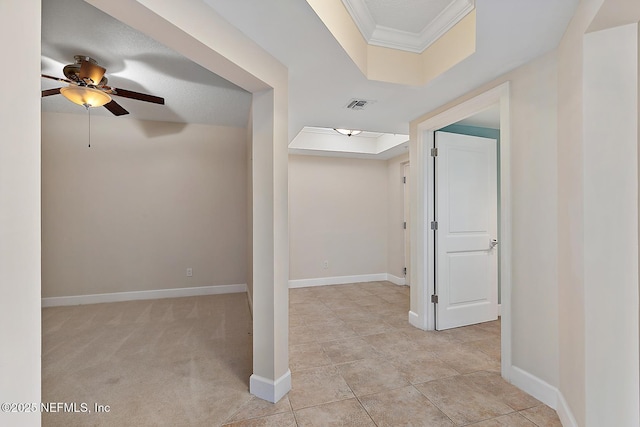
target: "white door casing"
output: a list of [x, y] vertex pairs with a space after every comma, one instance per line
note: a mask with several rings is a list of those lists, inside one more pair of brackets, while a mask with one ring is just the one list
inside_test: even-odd
[[409, 184], [410, 164], [406, 162], [403, 166], [403, 173], [404, 183], [403, 187], [404, 197], [404, 222], [405, 226], [404, 231], [404, 254], [405, 278], [405, 284], [410, 286], [410, 247], [411, 247], [410, 238], [411, 234], [410, 229], [410, 197]]
[[436, 307], [436, 329], [441, 330], [498, 319], [497, 259], [497, 143], [495, 139], [441, 132], [435, 132], [435, 144], [437, 148], [435, 185], [437, 230], [435, 239], [436, 247], [435, 283], [438, 300]]

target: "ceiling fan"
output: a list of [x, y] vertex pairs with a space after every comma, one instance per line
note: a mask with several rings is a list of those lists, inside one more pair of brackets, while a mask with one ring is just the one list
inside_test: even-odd
[[98, 65], [96, 60], [87, 56], [76, 55], [74, 64], [66, 65], [63, 69], [63, 73], [67, 78], [65, 79], [43, 74], [42, 77], [69, 84], [65, 87], [43, 90], [42, 97], [61, 94], [71, 101], [86, 108], [103, 106], [117, 117], [130, 113], [110, 97], [111, 95], [164, 105], [164, 98], [118, 88], [107, 86], [107, 79], [104, 75], [107, 69]]

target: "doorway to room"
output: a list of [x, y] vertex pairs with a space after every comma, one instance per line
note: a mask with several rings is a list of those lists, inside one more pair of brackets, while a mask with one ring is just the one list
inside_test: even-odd
[[435, 145], [435, 132], [494, 107], [499, 115], [499, 140], [496, 171], [499, 177], [498, 191], [500, 202], [498, 209], [498, 231], [495, 239], [499, 241], [498, 270], [500, 295], [501, 333], [501, 360], [503, 377], [508, 378], [511, 363], [510, 268], [511, 240], [510, 227], [510, 175], [509, 100], [509, 84], [505, 83], [478, 95], [416, 124], [416, 141], [411, 145], [412, 178], [415, 183], [411, 190], [414, 202], [412, 206], [412, 243], [412, 298], [409, 319], [411, 324], [421, 329], [436, 330], [436, 279], [437, 259], [434, 252], [435, 236], [431, 229], [431, 223], [435, 221], [435, 199], [434, 184], [436, 179], [431, 150]]

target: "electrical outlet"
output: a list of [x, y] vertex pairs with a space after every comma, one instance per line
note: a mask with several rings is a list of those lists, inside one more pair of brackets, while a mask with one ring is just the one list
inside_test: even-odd
[[188, 277], [192, 277], [193, 275], [193, 269], [191, 268], [187, 268], [186, 271], [186, 276]]
[[322, 268], [324, 269], [328, 269], [329, 267], [329, 262], [328, 260], [324, 260], [322, 263]]

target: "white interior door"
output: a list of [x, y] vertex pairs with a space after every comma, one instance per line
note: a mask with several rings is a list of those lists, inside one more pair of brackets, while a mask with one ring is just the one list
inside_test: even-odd
[[497, 200], [497, 140], [436, 131], [435, 140], [437, 151], [435, 167], [435, 216], [437, 223], [436, 237], [435, 288], [437, 297], [436, 310], [436, 329], [441, 330], [493, 320], [497, 319], [497, 240]]

